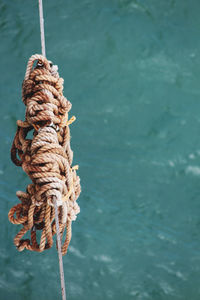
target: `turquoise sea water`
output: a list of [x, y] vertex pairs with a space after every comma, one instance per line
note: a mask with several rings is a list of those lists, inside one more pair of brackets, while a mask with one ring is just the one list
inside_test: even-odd
[[[73, 236], [68, 253], [64, 258], [65, 277], [68, 300], [103, 300], [107, 299], [126, 300], [200, 300], [200, 108], [200, 2], [196, 0], [89, 0], [63, 1], [43, 0], [45, 22], [47, 57], [59, 66], [60, 75], [65, 79], [65, 94], [73, 104], [71, 115], [76, 115], [77, 121], [71, 125], [72, 145], [74, 152], [74, 164], [79, 163], [82, 188], [82, 193], [79, 199], [81, 212], [73, 226]], [[24, 190], [29, 180], [22, 170], [11, 163], [9, 153], [16, 128], [16, 120], [24, 118], [24, 106], [21, 100], [21, 86], [28, 58], [35, 53], [40, 53], [40, 43], [37, 1], [0, 0], [0, 56], [1, 64], [0, 97], [1, 101], [0, 118], [1, 155], [0, 170], [1, 223], [0, 238], [0, 300], [50, 300], [61, 299], [57, 253], [55, 247], [41, 254], [26, 251], [18, 253], [13, 244], [13, 238], [20, 228], [9, 223], [7, 217], [8, 210], [17, 203], [16, 190]]]

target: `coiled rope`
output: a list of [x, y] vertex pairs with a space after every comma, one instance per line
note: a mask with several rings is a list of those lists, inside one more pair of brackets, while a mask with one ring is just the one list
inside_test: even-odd
[[[71, 239], [71, 224], [75, 219], [80, 210], [76, 201], [80, 193], [80, 180], [76, 173], [78, 166], [72, 167], [73, 154], [70, 145], [70, 132], [69, 125], [75, 120], [75, 116], [68, 120], [68, 113], [71, 108], [71, 104], [63, 95], [63, 79], [59, 77], [57, 66], [53, 66], [44, 56], [35, 54], [29, 60], [22, 89], [22, 99], [26, 107], [26, 116], [25, 121], [17, 120], [18, 127], [11, 150], [11, 156], [12, 160], [17, 166], [21, 166], [33, 182], [27, 186], [26, 192], [18, 191], [17, 196], [21, 202], [13, 207], [9, 212], [9, 220], [14, 224], [20, 224], [23, 226], [14, 239], [14, 243], [19, 251], [26, 249], [40, 252], [51, 247], [53, 243], [53, 236], [56, 232], [55, 217], [55, 210], [53, 199], [55, 197], [58, 208], [59, 224], [59, 231], [62, 237], [66, 228], [66, 237], [62, 246], [62, 254], [65, 254]], [[30, 238], [22, 239], [27, 232], [30, 232]], [[29, 132], [33, 132], [33, 138], [28, 138]], [[35, 67], [33, 69], [34, 62], [37, 62]], [[37, 232], [41, 232], [40, 236]], [[38, 243], [38, 236], [40, 240]]]
[[[26, 192], [18, 191], [16, 194], [21, 202], [10, 209], [8, 216], [10, 221], [14, 224], [20, 224], [23, 226], [14, 239], [14, 243], [19, 251], [26, 249], [33, 251], [41, 252], [51, 247], [53, 243], [53, 235], [57, 234], [57, 244], [59, 260], [62, 299], [66, 300], [64, 273], [62, 255], [66, 254], [71, 238], [71, 224], [75, 219], [80, 210], [76, 201], [81, 191], [80, 180], [76, 173], [78, 166], [72, 167], [73, 152], [70, 147], [70, 134], [69, 125], [75, 120], [75, 116], [68, 120], [68, 113], [71, 108], [71, 104], [63, 95], [63, 79], [59, 77], [58, 68], [46, 59], [43, 10], [42, 0], [38, 0], [39, 8], [41, 41], [42, 55], [35, 54], [29, 59], [22, 88], [22, 99], [26, 107], [25, 121], [17, 120], [18, 127], [11, 150], [11, 159], [17, 166], [21, 166], [33, 182], [27, 186]], [[66, 229], [66, 237], [61, 248], [61, 242]], [[30, 232], [30, 237], [22, 238]], [[32, 134], [32, 138], [28, 137]]]

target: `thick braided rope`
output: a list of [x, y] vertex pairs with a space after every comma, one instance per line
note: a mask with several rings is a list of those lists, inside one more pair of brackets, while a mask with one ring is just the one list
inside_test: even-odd
[[[56, 232], [55, 219], [54, 221], [55, 214], [53, 202], [53, 197], [56, 197], [59, 215], [59, 227], [62, 238], [66, 228], [66, 236], [62, 248], [62, 254], [65, 254], [71, 239], [71, 224], [80, 210], [76, 201], [79, 196], [81, 190], [80, 185], [80, 180], [76, 173], [78, 166], [72, 167], [73, 153], [70, 147], [70, 134], [69, 125], [75, 120], [75, 116], [68, 120], [68, 113], [71, 108], [71, 104], [63, 95], [63, 79], [59, 77], [57, 70], [57, 66], [53, 66], [44, 56], [35, 54], [29, 59], [25, 76], [22, 88], [22, 99], [26, 107], [26, 112], [25, 121], [17, 120], [18, 127], [11, 150], [11, 159], [17, 166], [21, 166], [33, 182], [27, 186], [26, 192], [18, 191], [16, 194], [21, 202], [10, 209], [8, 216], [10, 221], [14, 224], [20, 224], [23, 226], [14, 239], [14, 243], [19, 251], [26, 249], [40, 252], [51, 247], [53, 243], [53, 236]], [[30, 232], [30, 238], [22, 238], [29, 232]], [[29, 132], [32, 132], [32, 138], [28, 138]]]

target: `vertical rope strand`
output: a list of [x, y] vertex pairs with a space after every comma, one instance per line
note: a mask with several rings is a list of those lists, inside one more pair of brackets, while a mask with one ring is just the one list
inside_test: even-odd
[[66, 300], [66, 294], [64, 280], [64, 274], [62, 258], [61, 245], [61, 240], [59, 226], [58, 214], [58, 210], [55, 196], [53, 199], [54, 203], [55, 211], [55, 222], [56, 224], [57, 240], [58, 254], [59, 258], [60, 276], [61, 283], [62, 297], [63, 300]]
[[40, 25], [40, 29], [41, 41], [42, 55], [46, 57], [45, 42], [44, 26], [43, 10], [43, 5], [42, 0], [39, 0], [39, 11]]
[[[61, 286], [62, 296], [62, 300], [66, 300], [66, 293], [65, 288], [64, 273], [63, 264], [61, 248], [61, 241], [59, 227], [58, 210], [57, 206], [56, 197], [53, 197], [54, 206], [55, 210], [55, 216], [57, 239], [58, 252], [59, 262], [60, 276]], [[42, 0], [38, 0], [39, 2], [39, 9], [40, 27], [41, 41], [42, 55], [46, 57], [45, 42], [44, 26], [43, 9], [43, 5]]]

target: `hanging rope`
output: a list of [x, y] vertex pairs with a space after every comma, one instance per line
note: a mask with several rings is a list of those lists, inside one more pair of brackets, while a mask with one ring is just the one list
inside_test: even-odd
[[[80, 180], [76, 173], [78, 166], [72, 167], [72, 163], [73, 153], [70, 147], [70, 134], [69, 125], [75, 120], [75, 116], [68, 120], [68, 113], [71, 108], [71, 104], [63, 95], [63, 79], [59, 77], [58, 68], [46, 59], [45, 44], [43, 9], [42, 0], [38, 0], [39, 5], [40, 27], [42, 55], [34, 55], [29, 59], [22, 88], [22, 99], [26, 107], [26, 112], [25, 121], [17, 121], [18, 126], [11, 150], [11, 159], [17, 166], [21, 166], [31, 179], [32, 183], [27, 186], [26, 193], [18, 190], [17, 195], [21, 202], [10, 209], [8, 216], [10, 221], [14, 224], [21, 224], [23, 226], [14, 239], [14, 243], [19, 251], [26, 249], [33, 251], [41, 252], [51, 247], [53, 243], [53, 235], [57, 233], [57, 244], [59, 260], [62, 299], [66, 300], [63, 264], [62, 259], [62, 255], [66, 254], [71, 238], [71, 224], [81, 210], [76, 202], [81, 191]], [[63, 237], [66, 228], [66, 236], [63, 244], [61, 247], [61, 241]], [[22, 238], [29, 232], [30, 232], [30, 238]], [[30, 132], [32, 133], [32, 138], [29, 138]]]
[[[11, 156], [12, 160], [17, 166], [21, 166], [31, 179], [32, 183], [27, 186], [26, 192], [17, 191], [17, 196], [21, 202], [13, 207], [8, 214], [10, 221], [14, 224], [20, 224], [23, 226], [14, 239], [14, 243], [19, 251], [26, 249], [40, 252], [51, 247], [53, 243], [53, 236], [56, 232], [54, 198], [58, 207], [59, 225], [59, 230], [62, 239], [66, 228], [66, 237], [62, 246], [62, 254], [65, 254], [71, 239], [71, 224], [80, 210], [76, 201], [80, 193], [80, 180], [76, 173], [77, 166], [71, 167], [73, 155], [70, 145], [70, 134], [69, 125], [75, 120], [75, 116], [68, 120], [68, 113], [71, 108], [71, 103], [62, 95], [63, 85], [63, 79], [59, 77], [56, 66], [51, 65], [47, 59], [41, 55], [33, 55], [29, 60], [22, 89], [22, 97], [23, 101], [26, 106], [26, 118], [24, 122], [19, 120], [17, 122], [18, 128], [13, 143], [11, 151]], [[22, 239], [27, 232], [30, 232], [30, 238]], [[34, 132], [32, 139], [28, 137], [30, 132]], [[33, 66], [35, 62], [37, 62], [35, 69]], [[37, 232], [41, 232], [40, 236]], [[38, 235], [40, 240], [38, 243]]]
[[[59, 261], [60, 277], [61, 285], [62, 299], [65, 300], [66, 300], [65, 282], [64, 277], [64, 272], [62, 256], [61, 245], [61, 240], [59, 228], [59, 224], [58, 211], [57, 204], [55, 196], [53, 198], [55, 213], [56, 235], [57, 233], [57, 244]], [[42, 0], [38, 0], [39, 8], [40, 29], [41, 43], [42, 54], [45, 58], [46, 56], [45, 41], [44, 26], [43, 7], [43, 5]], [[52, 94], [48, 94], [51, 95], [52, 98]]]
[[42, 55], [45, 57], [46, 57], [45, 39], [44, 28], [44, 24], [43, 9], [43, 5], [42, 0], [38, 0], [39, 11], [40, 27], [41, 44]]

